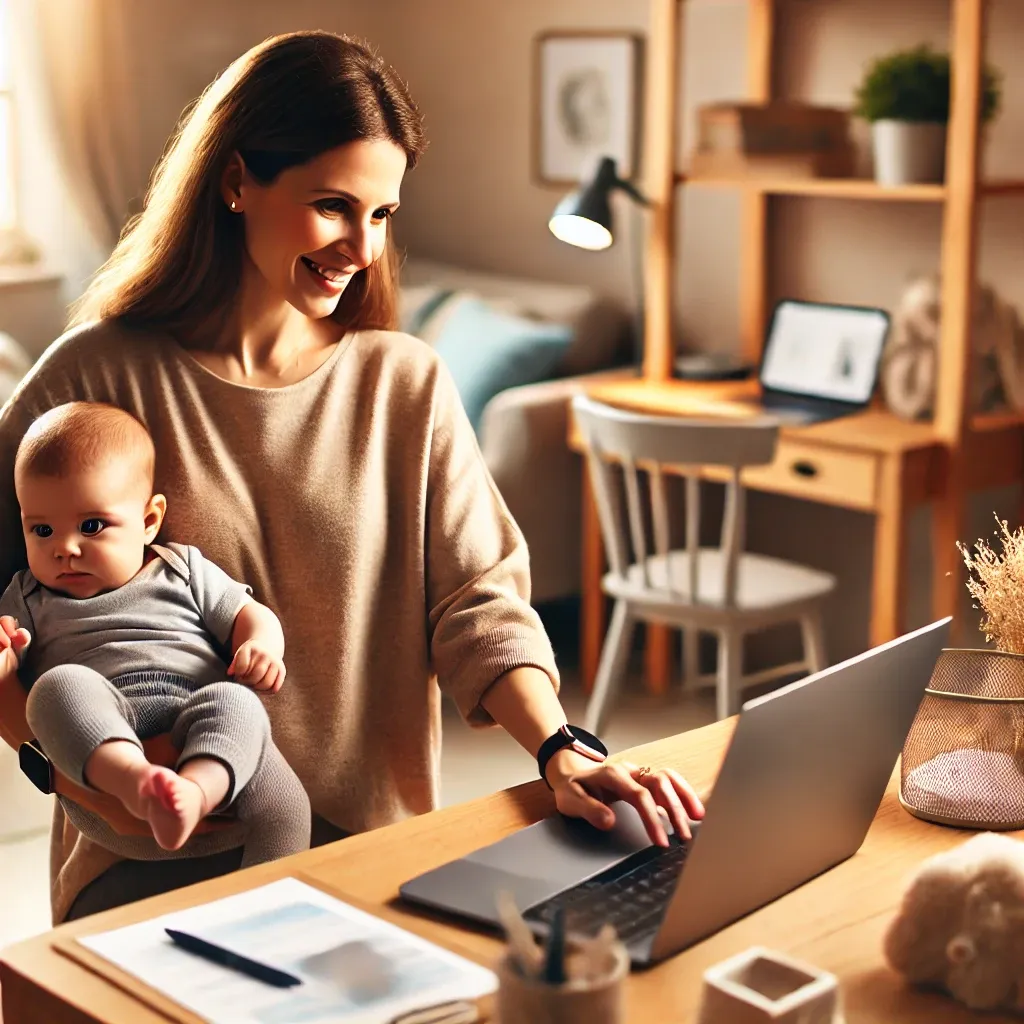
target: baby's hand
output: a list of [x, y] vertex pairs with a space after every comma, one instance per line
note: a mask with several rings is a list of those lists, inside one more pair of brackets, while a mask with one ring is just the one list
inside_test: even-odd
[[18, 658], [29, 646], [31, 639], [29, 632], [23, 628], [19, 628], [16, 620], [10, 616], [1, 616], [0, 621], [0, 678], [5, 677], [12, 673], [16, 673], [18, 668]]
[[228, 669], [228, 673], [237, 682], [252, 686], [255, 690], [277, 693], [284, 681], [286, 670], [281, 658], [265, 650], [254, 640], [248, 640], [240, 644]]

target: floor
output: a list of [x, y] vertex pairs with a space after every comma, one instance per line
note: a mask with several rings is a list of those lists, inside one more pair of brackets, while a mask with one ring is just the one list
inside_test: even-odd
[[[0, 948], [48, 929], [48, 802], [19, 775], [14, 756], [4, 747], [0, 754], [0, 790], [3, 794], [0, 822]], [[469, 729], [450, 705], [445, 708], [442, 765], [442, 801], [447, 806], [533, 779], [537, 773], [534, 762], [504, 733], [496, 729]], [[634, 677], [603, 736], [613, 751], [704, 725], [714, 720], [713, 692], [675, 693], [666, 698], [653, 698], [645, 694]], [[563, 668], [563, 703], [570, 721], [580, 721], [585, 703], [573, 667]]]

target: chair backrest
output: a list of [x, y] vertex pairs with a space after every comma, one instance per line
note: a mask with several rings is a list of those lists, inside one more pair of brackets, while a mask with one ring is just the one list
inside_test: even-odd
[[[720, 467], [726, 475], [726, 502], [721, 534], [722, 593], [727, 607], [735, 604], [737, 567], [745, 536], [745, 500], [739, 473], [743, 467], [771, 463], [778, 439], [778, 421], [765, 418], [708, 420], [646, 415], [620, 410], [579, 395], [572, 402], [572, 411], [586, 444], [588, 469], [611, 571], [624, 579], [632, 563], [640, 566], [646, 588], [696, 602], [700, 593], [700, 477], [705, 467]], [[666, 467], [685, 477], [686, 495], [685, 546], [689, 556], [687, 579], [676, 579], [667, 564], [663, 578], [655, 579], [650, 572], [650, 558], [658, 556], [665, 560], [670, 550], [669, 511], [664, 479]], [[640, 485], [640, 472], [648, 475], [652, 538], [649, 538]], [[622, 486], [619, 480], [614, 464], [621, 466]], [[623, 514], [622, 489], [625, 493], [625, 517]]]

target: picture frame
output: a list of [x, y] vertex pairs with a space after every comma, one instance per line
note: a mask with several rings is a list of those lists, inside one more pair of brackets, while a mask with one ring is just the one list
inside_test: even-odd
[[630, 180], [637, 172], [642, 88], [643, 39], [629, 31], [600, 31], [588, 32], [556, 30], [540, 33], [534, 39], [533, 140], [533, 176], [538, 184], [563, 187], [575, 185], [601, 155], [613, 157], [620, 178]]

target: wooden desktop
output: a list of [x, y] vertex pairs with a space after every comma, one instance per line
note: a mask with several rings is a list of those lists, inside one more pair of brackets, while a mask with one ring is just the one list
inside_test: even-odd
[[[0, 953], [0, 985], [4, 1024], [167, 1024], [168, 1018], [197, 1024], [198, 1019], [161, 1004], [126, 975], [116, 983], [60, 951], [73, 936], [102, 931], [224, 896], [291, 874], [371, 910], [486, 965], [494, 965], [502, 947], [495, 936], [417, 914], [394, 903], [401, 882], [506, 835], [553, 812], [551, 793], [538, 781], [354, 837], [337, 844], [82, 920], [9, 948]], [[964, 841], [967, 833], [922, 822], [900, 808], [894, 775], [864, 845], [855, 856], [771, 904], [652, 969], [630, 975], [627, 985], [628, 1021], [640, 1024], [684, 1022], [695, 1019], [704, 969], [757, 943], [781, 950], [838, 975], [848, 1024], [907, 1022], [941, 1024], [974, 1020], [975, 1016], [944, 996], [912, 990], [883, 963], [881, 939], [903, 892], [908, 873], [924, 858]], [[635, 763], [679, 769], [705, 794], [710, 790], [736, 720], [732, 719], [622, 753]], [[1011, 1017], [985, 1016], [993, 1024]]]
[[[1003, 486], [1019, 481], [1024, 458], [1024, 439], [1018, 414], [975, 416], [966, 437], [963, 463], [969, 475], [954, 488], [949, 479], [949, 450], [932, 423], [906, 422], [877, 405], [855, 415], [806, 426], [783, 426], [775, 460], [770, 465], [745, 471], [742, 480], [751, 489], [781, 494], [872, 514], [876, 523], [871, 590], [870, 645], [886, 642], [905, 631], [908, 546], [906, 532], [910, 513], [920, 504], [932, 504], [940, 511], [945, 503], [963, 501], [963, 493]], [[757, 414], [758, 382], [701, 383], [633, 378], [597, 382], [587, 388], [588, 396], [614, 406], [652, 414], [697, 417], [749, 417]], [[581, 622], [581, 673], [586, 686], [594, 677], [604, 635], [606, 602], [600, 587], [605, 557], [595, 507], [585, 481], [581, 535], [583, 566]], [[942, 515], [933, 516], [932, 603], [935, 618], [956, 613], [955, 597], [943, 575], [959, 558]], [[661, 693], [667, 686], [671, 663], [668, 630], [655, 626], [647, 632], [647, 676], [650, 689]], [[583, 443], [571, 422], [568, 443], [582, 453]]]

